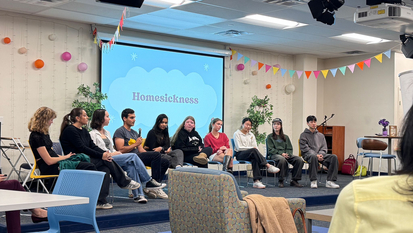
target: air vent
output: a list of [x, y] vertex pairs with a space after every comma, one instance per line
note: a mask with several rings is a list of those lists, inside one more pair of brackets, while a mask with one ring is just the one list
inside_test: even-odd
[[230, 37], [234, 37], [247, 35], [251, 35], [254, 33], [244, 32], [246, 31], [230, 30], [226, 30], [228, 31], [224, 31], [215, 33], [213, 34], [218, 35]]
[[293, 6], [302, 4], [306, 4], [310, 1], [308, 0], [254, 0], [254, 1], [267, 3], [270, 4], [280, 5], [290, 7], [288, 6]]
[[364, 54], [367, 52], [356, 50], [352, 51], [343, 52], [344, 54], [353, 55], [357, 55]]
[[43, 6], [48, 7], [53, 7], [66, 3], [75, 1], [73, 0], [12, 0], [16, 2], [28, 4], [35, 5]]

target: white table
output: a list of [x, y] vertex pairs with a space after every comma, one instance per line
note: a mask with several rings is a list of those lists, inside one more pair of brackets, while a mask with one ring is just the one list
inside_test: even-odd
[[18, 210], [39, 208], [46, 207], [65, 206], [70, 205], [85, 204], [89, 203], [89, 197], [81, 197], [61, 195], [51, 194], [38, 193], [17, 191], [6, 190], [0, 189], [0, 211], [11, 211]]

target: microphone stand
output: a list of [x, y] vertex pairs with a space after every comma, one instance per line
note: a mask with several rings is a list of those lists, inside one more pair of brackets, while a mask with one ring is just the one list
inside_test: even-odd
[[321, 126], [323, 126], [322, 131], [324, 132], [322, 132], [324, 135], [325, 128], [327, 121], [328, 121], [335, 116], [334, 115], [333, 113], [329, 118], [325, 119], [324, 122], [322, 122], [319, 126], [318, 124], [317, 128]]

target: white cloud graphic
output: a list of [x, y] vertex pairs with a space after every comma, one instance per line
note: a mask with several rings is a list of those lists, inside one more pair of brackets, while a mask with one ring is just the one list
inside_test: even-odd
[[[169, 127], [177, 126], [182, 123], [185, 117], [189, 115], [195, 116], [196, 124], [196, 128], [200, 128], [210, 123], [209, 116], [215, 111], [217, 104], [217, 95], [214, 89], [210, 86], [204, 83], [203, 78], [197, 73], [191, 73], [185, 76], [180, 70], [172, 70], [168, 72], [160, 68], [156, 68], [148, 72], [144, 69], [140, 67], [134, 67], [128, 71], [126, 77], [121, 77], [114, 80], [110, 85], [108, 95], [111, 97], [109, 102], [113, 109], [120, 113], [124, 108], [131, 108], [135, 110], [137, 123], [140, 123], [151, 128], [157, 116], [162, 113], [167, 114], [169, 119]], [[179, 101], [179, 97], [188, 103], [174, 103], [173, 101]], [[166, 99], [173, 102], [161, 102]]]

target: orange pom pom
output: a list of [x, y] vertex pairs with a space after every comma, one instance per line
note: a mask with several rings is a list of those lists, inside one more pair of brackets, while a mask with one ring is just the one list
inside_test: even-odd
[[271, 84], [267, 84], [266, 87], [266, 89], [270, 89], [271, 88]]
[[12, 40], [8, 37], [5, 37], [3, 40], [5, 44], [9, 44], [11, 41]]
[[37, 60], [36, 60], [34, 64], [36, 68], [40, 69], [45, 66], [44, 65], [44, 64], [43, 60], [39, 59]]

